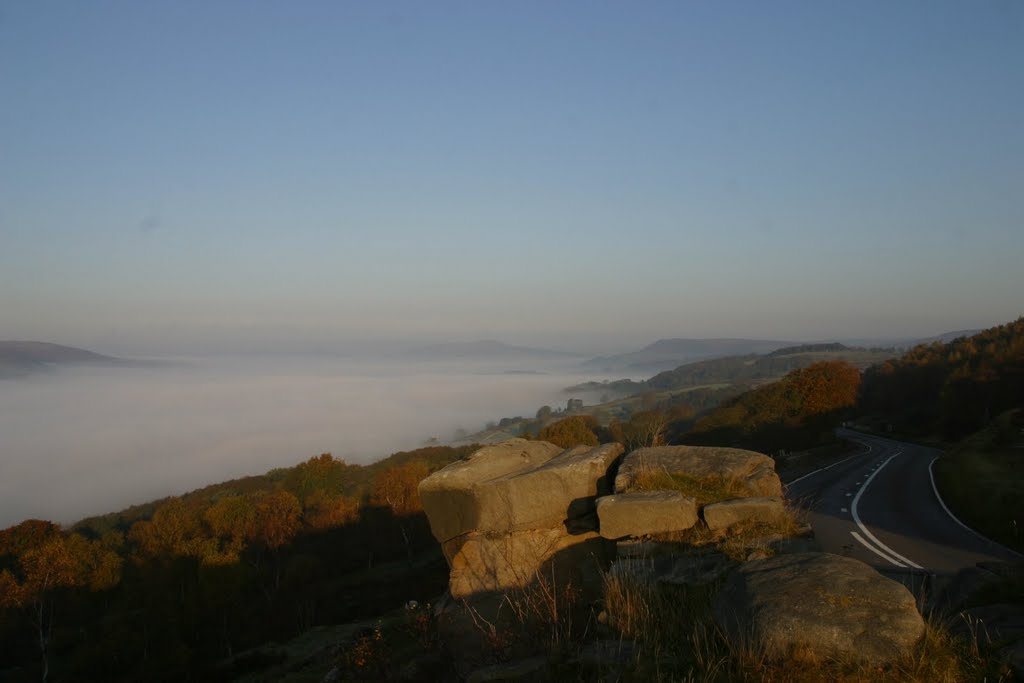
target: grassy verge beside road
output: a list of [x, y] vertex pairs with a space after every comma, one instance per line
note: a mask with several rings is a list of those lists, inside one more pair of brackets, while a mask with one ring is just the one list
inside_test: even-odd
[[997, 417], [990, 426], [963, 440], [935, 463], [934, 470], [937, 485], [946, 504], [963, 522], [984, 535], [1020, 552], [1024, 552], [1024, 441], [1020, 432], [1020, 411], [1011, 411]]

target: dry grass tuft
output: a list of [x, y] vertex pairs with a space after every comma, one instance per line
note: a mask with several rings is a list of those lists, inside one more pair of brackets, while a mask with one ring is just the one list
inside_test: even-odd
[[664, 469], [658, 469], [650, 467], [641, 467], [632, 480], [630, 490], [642, 491], [663, 490], [678, 491], [695, 499], [698, 506], [730, 499], [751, 496], [750, 491], [742, 481], [736, 478], [719, 475], [704, 477], [697, 477], [681, 474], [673, 474]]

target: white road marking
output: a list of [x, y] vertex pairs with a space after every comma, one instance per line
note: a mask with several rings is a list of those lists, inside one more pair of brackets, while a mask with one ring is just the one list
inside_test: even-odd
[[933, 470], [933, 466], [938, 458], [937, 456], [930, 461], [928, 469], [929, 475], [934, 494], [944, 511], [959, 525], [972, 534], [988, 542], [993, 544], [1018, 557], [1024, 557], [1024, 555], [984, 536], [967, 525], [963, 522], [948, 508], [938, 490], [934, 476]]
[[842, 507], [841, 510], [841, 512], [846, 513], [848, 512], [848, 509], [846, 507]]
[[889, 562], [899, 567], [906, 568], [906, 566], [900, 562], [884, 553], [880, 550], [867, 542], [864, 539], [857, 531], [851, 531], [852, 536], [865, 547]]
[[786, 484], [787, 487], [791, 486], [804, 479], [832, 468], [855, 457], [868, 454], [872, 451], [872, 445], [860, 441], [856, 441], [867, 448], [868, 450], [862, 453], [856, 453], [832, 464], [815, 470], [796, 479]]
[[[858, 514], [857, 509], [860, 498], [867, 489], [874, 477], [893, 459], [904, 452], [901, 449], [891, 456], [870, 476], [854, 498], [851, 505], [851, 514], [856, 524], [866, 537], [884, 551], [885, 551], [901, 562], [895, 562], [890, 558], [886, 558], [901, 567], [909, 566], [918, 569], [924, 569], [919, 565], [897, 553], [883, 543], [876, 537], [872, 534], [862, 522]], [[884, 556], [882, 552], [875, 551], [877, 555]], [[858, 539], [863, 543], [863, 539]]]

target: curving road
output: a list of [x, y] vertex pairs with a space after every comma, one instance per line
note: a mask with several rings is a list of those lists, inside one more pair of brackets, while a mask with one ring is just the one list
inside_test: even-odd
[[1021, 560], [1021, 555], [984, 538], [962, 525], [944, 506], [933, 486], [930, 466], [942, 451], [849, 430], [839, 430], [839, 435], [861, 445], [861, 450], [828, 466], [786, 482], [787, 497], [805, 506], [817, 540], [825, 551], [854, 557], [888, 573], [899, 572], [949, 574], [983, 561]]

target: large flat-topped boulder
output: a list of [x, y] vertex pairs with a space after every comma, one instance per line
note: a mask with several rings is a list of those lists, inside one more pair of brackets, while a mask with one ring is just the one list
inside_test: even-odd
[[596, 504], [599, 521], [599, 532], [604, 538], [612, 539], [666, 532], [686, 530], [694, 526], [698, 520], [696, 500], [674, 491], [641, 491], [605, 496], [597, 499]]
[[751, 496], [782, 496], [781, 482], [775, 471], [773, 458], [753, 451], [731, 448], [688, 446], [663, 446], [637, 449], [624, 457], [615, 480], [615, 491], [619, 493], [630, 491], [641, 472], [648, 470], [692, 477], [698, 479], [717, 477], [735, 480], [746, 488]]
[[762, 652], [770, 658], [784, 658], [795, 648], [806, 649], [821, 658], [854, 659], [876, 665], [888, 663], [908, 654], [924, 633], [925, 626], [913, 596], [904, 585], [883, 576], [867, 565], [854, 559], [825, 553], [801, 553], [748, 562], [733, 572], [716, 597], [713, 607], [715, 621], [734, 645], [745, 651]]
[[593, 512], [593, 498], [611, 488], [607, 479], [609, 468], [623, 452], [622, 444], [608, 444], [594, 448], [581, 446], [566, 450], [546, 442], [514, 439], [495, 446], [482, 448], [467, 459], [450, 465], [424, 479], [419, 486], [420, 496], [434, 535], [441, 543], [473, 531], [497, 534], [521, 530], [550, 528]]
[[455, 537], [486, 526], [489, 521], [487, 511], [482, 510], [480, 489], [489, 482], [508, 475], [527, 471], [545, 463], [564, 450], [549, 442], [512, 439], [501, 443], [481, 448], [464, 460], [449, 464], [420, 482], [419, 491], [424, 510], [429, 520], [433, 535], [441, 543]]
[[782, 519], [786, 513], [782, 497], [755, 497], [732, 499], [707, 505], [702, 510], [702, 515], [706, 524], [711, 531], [721, 531], [741, 522], [749, 522], [769, 524], [776, 523]]

